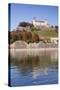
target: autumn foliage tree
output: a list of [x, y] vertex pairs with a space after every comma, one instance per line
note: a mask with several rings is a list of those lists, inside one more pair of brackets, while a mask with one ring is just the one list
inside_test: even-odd
[[26, 41], [27, 43], [34, 42], [38, 42], [39, 41], [39, 37], [36, 33], [24, 31], [13, 31], [11, 32], [10, 33], [10, 43], [12, 43], [18, 40]]
[[39, 41], [39, 37], [38, 34], [34, 33], [32, 33], [32, 42], [38, 42]]

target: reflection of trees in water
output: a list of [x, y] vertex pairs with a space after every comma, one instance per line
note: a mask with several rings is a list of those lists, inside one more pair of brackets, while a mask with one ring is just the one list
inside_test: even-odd
[[51, 57], [49, 53], [48, 56], [46, 52], [45, 54], [43, 54], [39, 56], [40, 55], [33, 56], [29, 55], [31, 56], [28, 55], [27, 57], [17, 58], [11, 57], [11, 63], [15, 66], [17, 66], [17, 68], [20, 72], [22, 75], [26, 75], [30, 73], [31, 72], [35, 72], [41, 70], [43, 70], [45, 73], [45, 68], [47, 68], [47, 69], [51, 67], [57, 69], [58, 68], [58, 64], [57, 60], [51, 60]]

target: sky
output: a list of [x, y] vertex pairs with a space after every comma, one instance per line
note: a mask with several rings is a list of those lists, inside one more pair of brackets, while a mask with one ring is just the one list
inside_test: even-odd
[[48, 24], [56, 26], [54, 25], [58, 25], [58, 6], [51, 6], [41, 5], [37, 5], [23, 4], [12, 4], [14, 3], [10, 4], [10, 10], [9, 8], [10, 12], [10, 15], [9, 13], [10, 19], [9, 17], [10, 23], [10, 30], [11, 30], [15, 29], [20, 22], [24, 21], [28, 22], [32, 22], [32, 21], [35, 16], [36, 20], [41, 20], [43, 21], [45, 19], [49, 20], [48, 21]]

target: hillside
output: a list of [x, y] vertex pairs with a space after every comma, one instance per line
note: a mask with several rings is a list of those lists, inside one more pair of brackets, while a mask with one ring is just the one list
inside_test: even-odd
[[38, 29], [33, 26], [33, 25], [29, 23], [23, 22], [24, 23], [20, 23], [16, 29], [16, 30], [10, 32], [9, 30], [9, 42], [10, 44], [18, 40], [20, 40], [24, 41], [28, 43], [33, 42], [31, 43], [35, 42], [36, 42], [36, 43], [41, 41], [44, 42], [50, 42], [50, 38], [53, 37], [58, 37], [58, 28], [57, 27], [51, 28], [52, 27], [47, 28], [43, 27], [45, 28], [38, 28]]
[[51, 30], [45, 29], [47, 30], [37, 30], [39, 31], [35, 30], [33, 32], [37, 34], [41, 37], [41, 36], [44, 37], [58, 37], [58, 35], [55, 30]]

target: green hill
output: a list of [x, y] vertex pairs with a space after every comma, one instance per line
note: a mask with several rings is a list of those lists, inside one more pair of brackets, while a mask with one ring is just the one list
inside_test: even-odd
[[34, 32], [40, 36], [45, 37], [58, 37], [58, 33], [54, 30], [48, 29], [42, 30], [38, 30], [34, 29], [36, 30], [31, 31]]

